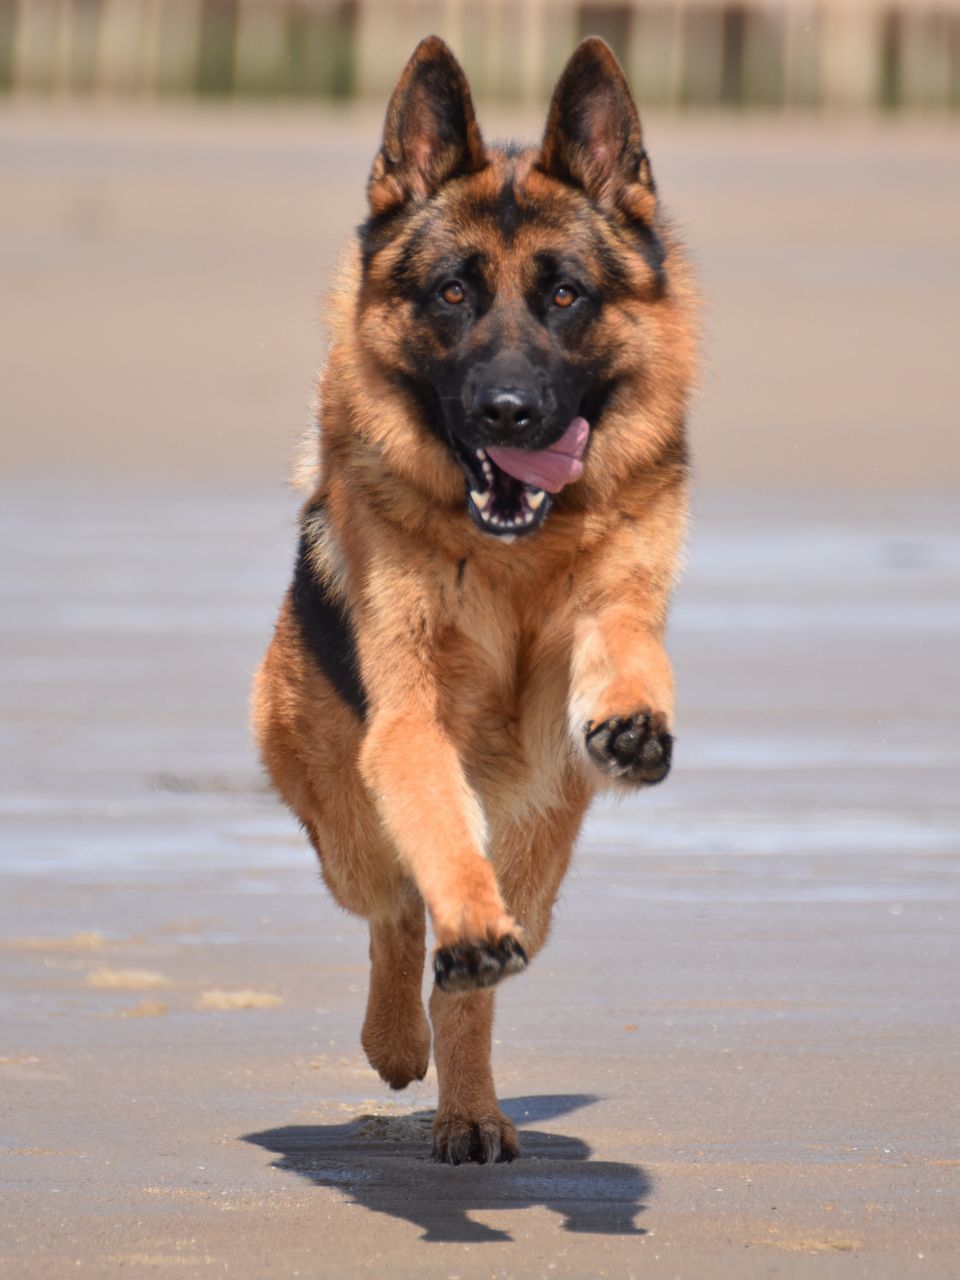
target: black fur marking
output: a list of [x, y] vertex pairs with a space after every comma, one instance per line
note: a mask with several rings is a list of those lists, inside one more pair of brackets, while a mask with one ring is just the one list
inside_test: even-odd
[[479, 218], [490, 218], [501, 232], [507, 246], [512, 244], [519, 229], [523, 224], [533, 220], [542, 220], [541, 211], [534, 205], [522, 205], [518, 200], [512, 179], [508, 179], [495, 199], [475, 202], [473, 209], [474, 215]]
[[580, 413], [591, 424], [591, 428], [595, 429], [599, 426], [604, 412], [612, 396], [618, 385], [619, 379], [611, 378], [600, 382], [593, 382], [590, 389], [581, 402]]
[[361, 248], [363, 273], [366, 274], [374, 257], [391, 243], [397, 233], [396, 225], [407, 211], [404, 206], [398, 205], [382, 213], [370, 216], [356, 229]]
[[459, 592], [462, 588], [467, 562], [466, 558], [462, 558], [457, 561], [456, 578], [456, 587]]
[[535, 210], [523, 208], [517, 201], [516, 194], [512, 181], [508, 181], [501, 190], [498, 201], [497, 220], [507, 243], [512, 244], [520, 225], [531, 216], [535, 216]]
[[415, 270], [415, 260], [426, 242], [432, 229], [432, 219], [411, 232], [398, 257], [391, 271], [391, 282], [398, 295], [409, 297], [416, 297], [420, 290], [417, 270]]
[[348, 613], [323, 581], [319, 580], [310, 561], [308, 535], [304, 530], [301, 536], [291, 592], [292, 609], [304, 644], [321, 671], [342, 699], [362, 721], [365, 717], [367, 701], [359, 670], [353, 626]]
[[639, 174], [640, 180], [653, 194], [657, 194], [657, 185], [653, 175], [648, 153], [645, 148], [641, 150], [639, 160]]
[[446, 427], [435, 389], [428, 383], [403, 370], [394, 370], [391, 378], [406, 391], [414, 402], [424, 423], [433, 435], [449, 446], [449, 433]]
[[604, 241], [598, 238], [593, 247], [602, 272], [604, 300], [613, 301], [627, 296], [632, 288], [629, 272], [620, 255]]
[[654, 276], [654, 297], [661, 297], [665, 291], [667, 282], [665, 268], [667, 254], [662, 241], [656, 231], [646, 223], [634, 220], [628, 223], [628, 227], [639, 250]]

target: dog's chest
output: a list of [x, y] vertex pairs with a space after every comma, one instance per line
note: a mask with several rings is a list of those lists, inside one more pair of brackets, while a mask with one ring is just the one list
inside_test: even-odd
[[461, 590], [444, 642], [441, 660], [444, 721], [459, 750], [473, 782], [487, 798], [518, 818], [531, 807], [547, 808], [554, 802], [569, 764], [570, 750], [566, 725], [572, 643], [572, 615], [564, 594], [543, 586], [538, 593], [502, 591], [483, 583]]

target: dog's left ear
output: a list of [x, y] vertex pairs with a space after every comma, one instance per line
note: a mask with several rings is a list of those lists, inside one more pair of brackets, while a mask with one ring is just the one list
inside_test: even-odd
[[640, 120], [627, 81], [612, 50], [600, 37], [587, 37], [574, 51], [558, 82], [551, 103], [538, 166], [550, 175], [580, 187], [603, 208], [619, 207], [632, 218], [651, 220], [655, 211], [655, 189], [649, 163], [644, 147]]
[[401, 204], [426, 200], [450, 179], [482, 169], [488, 163], [465, 73], [444, 41], [433, 35], [421, 41], [408, 62], [393, 93], [387, 111], [381, 148], [375, 161], [368, 186], [368, 195], [372, 213], [380, 215]]

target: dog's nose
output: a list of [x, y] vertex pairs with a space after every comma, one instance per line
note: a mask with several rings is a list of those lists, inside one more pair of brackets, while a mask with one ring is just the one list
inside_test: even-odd
[[541, 407], [539, 396], [531, 390], [495, 388], [482, 388], [478, 395], [478, 408], [484, 424], [488, 427], [500, 431], [517, 432], [531, 428], [539, 423]]

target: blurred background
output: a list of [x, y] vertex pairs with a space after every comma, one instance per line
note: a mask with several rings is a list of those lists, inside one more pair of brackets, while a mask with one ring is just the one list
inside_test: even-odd
[[[218, 1236], [201, 1202], [157, 1222], [117, 1188], [194, 1177], [200, 1186], [255, 1186], [237, 1134], [285, 1121], [318, 1092], [346, 1112], [378, 1092], [355, 1043], [365, 976], [365, 930], [330, 906], [301, 833], [265, 790], [246, 729], [246, 695], [292, 566], [298, 498], [286, 486], [324, 352], [323, 296], [341, 248], [364, 215], [363, 190], [389, 91], [418, 38], [438, 31], [467, 65], [488, 136], [538, 137], [553, 81], [581, 35], [603, 34], [629, 70], [661, 193], [695, 260], [705, 299], [703, 384], [691, 420], [695, 479], [694, 530], [670, 628], [680, 694], [677, 761], [669, 785], [591, 818], [548, 956], [501, 998], [523, 1037], [504, 1037], [497, 1068], [522, 1093], [556, 1049], [554, 1088], [610, 1091], [588, 1126], [620, 1160], [633, 1160], [635, 1115], [623, 1079], [670, 1080], [649, 1106], [668, 1162], [679, 1145], [700, 1156], [685, 1174], [668, 1163], [657, 1203], [708, 1204], [726, 1166], [746, 1149], [736, 1134], [777, 1135], [776, 1160], [802, 1162], [807, 1186], [845, 1133], [844, 1152], [920, 1151], [908, 1172], [863, 1194], [893, 1206], [904, 1177], [956, 1258], [955, 1213], [919, 1164], [923, 1152], [955, 1165], [946, 1061], [955, 1062], [960, 743], [960, 3], [904, 0], [571, 4], [561, 0], [0, 0], [0, 873], [5, 1009], [19, 1148], [51, 1156], [18, 1202], [23, 1256], [48, 1247], [43, 1190], [56, 1178], [58, 1213], [78, 1240], [92, 1217], [164, 1257], [184, 1233], [243, 1274], [257, 1224], [283, 1221], [283, 1197], [258, 1201]], [[891, 1248], [931, 1248], [890, 1209], [876, 1218], [844, 1201], [851, 1238], [889, 1228]], [[294, 1232], [266, 1229], [255, 1274], [291, 1274], [287, 1249], [315, 1240], [301, 1217]], [[578, 1035], [560, 1039], [549, 1020], [557, 982], [577, 1007]], [[220, 1018], [200, 999], [205, 988], [266, 996]], [[576, 958], [600, 954], [625, 981], [598, 990]], [[57, 1162], [64, 1136], [111, 1161]], [[100, 1257], [96, 1241], [62, 1256], [60, 1269]], [[131, 1080], [148, 1081], [152, 1113], [137, 1107]], [[731, 1239], [731, 1218], [690, 1238]], [[825, 1167], [822, 1202], [847, 1195]], [[800, 1240], [821, 1228], [800, 1210]], [[673, 1050], [690, 1066], [683, 1092]]]
[[135, 96], [236, 95], [380, 99], [396, 80], [396, 51], [412, 45], [424, 32], [438, 32], [459, 50], [477, 95], [534, 104], [548, 93], [574, 43], [587, 34], [600, 34], [612, 45], [646, 105], [676, 108], [717, 106], [947, 109], [960, 107], [960, 5], [919, 0], [757, 0], [753, 3], [673, 0], [583, 0], [315, 0], [5, 0], [0, 7], [0, 85], [42, 92]]
[[960, 267], [960, 2], [839, 0], [738, 3], [611, 3], [343, 0], [0, 0], [0, 107], [3, 345], [0, 368], [8, 462], [77, 480], [140, 461], [141, 482], [218, 483], [283, 476], [309, 404], [311, 372], [322, 352], [322, 296], [335, 255], [363, 214], [363, 186], [388, 93], [416, 40], [434, 30], [445, 36], [465, 62], [490, 135], [538, 136], [551, 86], [579, 37], [597, 32], [611, 42], [631, 76], [663, 194], [698, 263], [706, 301], [705, 378], [694, 425], [698, 476], [703, 484], [940, 489], [957, 483], [955, 325]]

